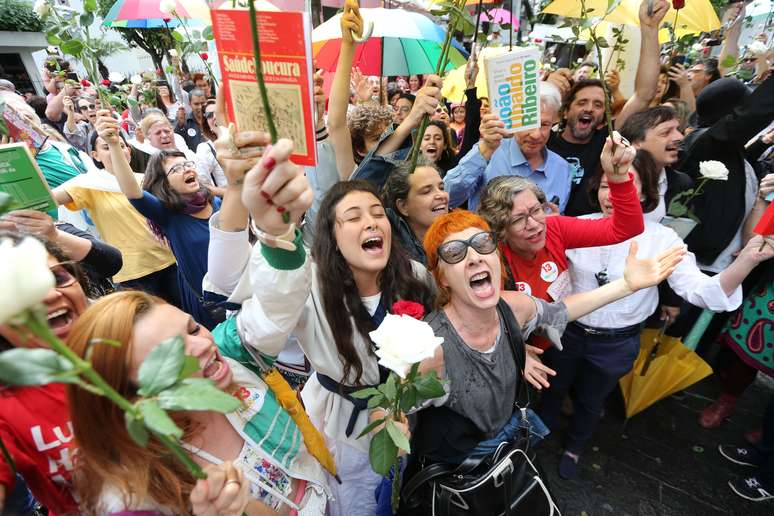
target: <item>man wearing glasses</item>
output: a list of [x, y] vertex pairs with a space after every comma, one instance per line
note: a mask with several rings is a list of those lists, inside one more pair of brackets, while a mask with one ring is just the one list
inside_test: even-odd
[[63, 98], [63, 106], [66, 117], [63, 133], [68, 142], [81, 151], [88, 152], [88, 136], [93, 128], [93, 124], [96, 120], [97, 102], [95, 98], [85, 95], [76, 98], [68, 97]]

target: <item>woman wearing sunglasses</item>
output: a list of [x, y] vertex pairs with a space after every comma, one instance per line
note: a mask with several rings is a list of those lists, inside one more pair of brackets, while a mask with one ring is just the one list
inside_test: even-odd
[[130, 167], [125, 154], [120, 145], [118, 123], [104, 111], [99, 111], [97, 122], [97, 132], [108, 145], [113, 167], [113, 172], [123, 193], [135, 209], [146, 218], [149, 227], [159, 242], [168, 242], [177, 261], [177, 276], [181, 302], [180, 307], [210, 330], [218, 323], [204, 306], [202, 290], [202, 281], [207, 269], [207, 252], [209, 240], [209, 218], [220, 209], [220, 199], [212, 195], [210, 191], [199, 183], [194, 161], [187, 160], [186, 155], [176, 150], [162, 150], [152, 156], [148, 163], [141, 187]]
[[241, 200], [249, 210], [261, 242], [255, 246], [250, 263], [250, 277], [253, 291], [258, 293], [262, 313], [252, 310], [249, 315], [243, 310], [240, 326], [246, 344], [272, 361], [285, 348], [289, 335], [299, 343], [315, 372], [306, 383], [300, 395], [313, 423], [323, 434], [335, 460], [340, 481], [328, 479], [335, 499], [328, 507], [332, 516], [373, 514], [376, 506], [374, 491], [382, 478], [370, 469], [368, 453], [370, 439], [357, 437], [368, 424], [367, 403], [350, 395], [364, 386], [379, 384], [386, 376], [378, 365], [368, 333], [376, 328], [396, 300], [409, 300], [422, 303], [428, 310], [432, 302], [431, 279], [422, 265], [412, 261], [392, 238], [392, 232], [384, 207], [372, 185], [363, 181], [338, 182], [331, 187], [323, 199], [318, 214], [316, 235], [309, 260], [300, 239], [300, 232], [282, 219], [282, 213], [289, 212], [296, 221], [312, 201], [313, 194], [301, 169], [287, 162], [293, 145], [285, 139], [273, 146], [269, 156], [246, 175]]
[[567, 323], [604, 305], [660, 282], [672, 272], [684, 253], [683, 248], [676, 248], [654, 259], [636, 259], [636, 245], [629, 251], [623, 278], [591, 291], [566, 297], [562, 302], [552, 303], [516, 292], [503, 291], [503, 263], [498, 250], [496, 237], [485, 220], [476, 214], [460, 209], [438, 218], [429, 229], [424, 240], [429, 265], [439, 290], [437, 301], [439, 308], [426, 317], [436, 336], [443, 337], [442, 352], [434, 362], [421, 365], [424, 370], [430, 366], [447, 382], [447, 396], [432, 401], [432, 406], [419, 411], [411, 442], [412, 458], [426, 465], [436, 462], [459, 463], [468, 457], [485, 455], [494, 451], [500, 443], [510, 441], [515, 438], [522, 414], [514, 409], [517, 398], [517, 384], [523, 381], [524, 364], [518, 363], [512, 349], [520, 349], [524, 338], [537, 329], [557, 339]]
[[223, 169], [217, 160], [214, 142], [217, 138], [216, 103], [215, 99], [208, 99], [204, 108], [204, 122], [201, 133], [205, 140], [198, 145], [196, 149], [196, 156], [195, 165], [200, 184], [209, 189], [212, 194], [222, 198], [224, 194], [228, 181]]
[[[574, 411], [566, 439], [565, 450], [559, 465], [559, 473], [564, 479], [577, 476], [578, 461], [586, 443], [591, 437], [602, 412], [605, 399], [613, 390], [621, 377], [630, 371], [639, 352], [641, 331], [644, 321], [656, 310], [659, 292], [655, 286], [640, 291], [630, 297], [603, 307], [569, 325], [562, 338], [563, 350], [550, 349], [546, 352], [548, 361], [557, 374], [544, 394], [541, 416], [550, 429], [556, 428], [562, 401], [570, 390], [574, 393]], [[757, 236], [749, 240], [733, 264], [712, 278], [700, 272], [693, 253], [688, 253], [668, 279], [669, 287], [691, 304], [717, 312], [732, 311], [742, 303], [741, 283], [759, 263], [774, 256], [774, 238]], [[645, 220], [645, 231], [625, 243], [567, 251], [571, 292], [578, 292], [614, 281], [626, 274], [627, 249], [635, 242], [643, 254], [654, 255], [674, 246], [684, 246], [683, 242], [673, 230], [656, 222]], [[658, 205], [658, 180], [660, 169], [647, 151], [639, 150], [631, 168], [638, 197], [642, 199], [643, 211], [650, 212]], [[584, 220], [605, 220], [614, 215], [616, 209], [611, 202], [611, 189], [607, 176], [599, 176], [591, 182], [598, 184], [597, 199], [602, 212], [585, 216]], [[753, 227], [757, 220], [752, 220], [749, 227]]]
[[[498, 235], [506, 269], [505, 289], [518, 291], [545, 300], [560, 300], [567, 292], [567, 261], [564, 254], [567, 249], [605, 245], [621, 242], [643, 232], [643, 217], [635, 185], [627, 170], [634, 156], [634, 150], [615, 133], [616, 143], [615, 155], [612, 151], [612, 143], [609, 137], [601, 154], [601, 162], [610, 186], [610, 198], [615, 210], [610, 218], [595, 220], [584, 220], [562, 216], [547, 216], [547, 200], [541, 189], [525, 179], [514, 176], [499, 176], [490, 181], [481, 196], [479, 212]], [[535, 338], [534, 344], [542, 349], [548, 348], [548, 341]], [[619, 174], [614, 173], [614, 165], [618, 166]]]

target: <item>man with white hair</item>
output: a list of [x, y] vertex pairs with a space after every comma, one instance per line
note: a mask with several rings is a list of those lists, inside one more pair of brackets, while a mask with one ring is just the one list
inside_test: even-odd
[[568, 200], [571, 188], [571, 173], [569, 164], [562, 157], [546, 148], [552, 126], [558, 121], [561, 103], [561, 96], [558, 89], [551, 83], [542, 83], [540, 87], [541, 116], [540, 126], [532, 130], [519, 132], [510, 137], [505, 128], [505, 124], [493, 114], [484, 115], [481, 124], [481, 141], [466, 156], [461, 159], [458, 166], [448, 172], [444, 179], [445, 187], [450, 196], [450, 207], [456, 207], [467, 201], [469, 210], [474, 210], [478, 207], [480, 191], [494, 177], [505, 175], [516, 175], [528, 179], [540, 187], [546, 194], [547, 198], [562, 211]]

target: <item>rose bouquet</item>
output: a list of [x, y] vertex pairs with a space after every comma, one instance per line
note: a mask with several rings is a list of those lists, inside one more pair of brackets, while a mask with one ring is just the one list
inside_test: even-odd
[[698, 184], [695, 188], [691, 188], [679, 193], [672, 198], [667, 209], [667, 216], [662, 221], [663, 224], [674, 229], [681, 238], [685, 238], [700, 221], [693, 212], [690, 206], [693, 200], [702, 193], [702, 189], [708, 181], [712, 180], [727, 181], [729, 172], [727, 168], [722, 162], [711, 160], [709, 161], [703, 161], [699, 163], [699, 170], [701, 177]]
[[386, 477], [393, 469], [392, 490], [392, 503], [393, 513], [398, 509], [400, 483], [399, 450], [410, 453], [409, 440], [399, 426], [405, 423], [405, 414], [428, 400], [445, 395], [444, 387], [434, 371], [419, 373], [420, 362], [434, 356], [438, 346], [443, 342], [443, 338], [435, 336], [431, 327], [421, 320], [425, 311], [421, 304], [407, 301], [399, 301], [394, 304], [391, 311], [376, 330], [369, 334], [376, 346], [376, 354], [379, 358], [378, 363], [391, 371], [386, 381], [380, 386], [363, 389], [352, 394], [355, 398], [368, 399], [368, 409], [382, 408], [381, 416], [376, 418], [361, 432], [359, 438], [375, 431], [369, 449], [369, 458], [373, 471]]

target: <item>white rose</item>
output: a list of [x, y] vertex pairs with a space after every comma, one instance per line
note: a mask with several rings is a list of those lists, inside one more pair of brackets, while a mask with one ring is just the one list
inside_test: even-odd
[[172, 15], [176, 8], [176, 2], [173, 0], [161, 0], [159, 7], [160, 11], [165, 14]]
[[722, 162], [713, 160], [703, 161], [699, 163], [699, 170], [701, 175], [705, 178], [724, 181], [728, 179], [729, 172], [726, 166]]
[[178, 55], [177, 51], [174, 49], [169, 49], [169, 55], [172, 57], [177, 57]]
[[141, 75], [137, 74], [131, 75], [130, 82], [135, 85], [139, 85], [142, 84], [143, 80]]
[[33, 6], [33, 10], [41, 19], [50, 13], [50, 5], [44, 0], [37, 0]]
[[113, 83], [120, 83], [124, 81], [125, 77], [122, 73], [113, 71], [115, 72], [109, 72], [108, 79]]
[[762, 42], [758, 40], [754, 40], [747, 48], [748, 52], [753, 56], [758, 56], [766, 53], [768, 49], [766, 45]]
[[376, 330], [368, 333], [377, 347], [375, 353], [379, 358], [378, 363], [398, 374], [401, 378], [405, 378], [412, 365], [433, 356], [436, 348], [443, 342], [443, 338], [435, 336], [432, 329], [427, 323], [406, 315], [387, 314], [384, 320]]
[[0, 296], [0, 324], [3, 324], [23, 311], [40, 303], [54, 285], [54, 278], [48, 266], [48, 253], [44, 245], [38, 240], [28, 237], [15, 246], [12, 240], [6, 238], [0, 241], [0, 261], [3, 265], [0, 269], [0, 283], [3, 287]]

